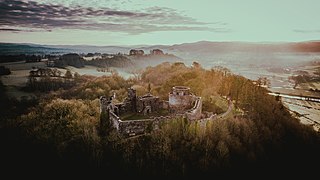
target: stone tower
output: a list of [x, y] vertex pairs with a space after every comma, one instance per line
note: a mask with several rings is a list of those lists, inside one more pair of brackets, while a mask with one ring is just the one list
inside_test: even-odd
[[131, 108], [133, 112], [137, 112], [137, 101], [136, 90], [132, 88], [128, 88], [128, 95], [127, 100], [129, 101]]
[[170, 93], [169, 94], [169, 103], [170, 109], [176, 112], [181, 112], [185, 110], [190, 109], [195, 101], [195, 96], [191, 93], [190, 92], [190, 88], [185, 86], [176, 86], [172, 88], [172, 92]]
[[105, 112], [107, 112], [108, 108], [108, 107], [111, 102], [107, 97], [103, 96], [101, 96], [100, 99], [100, 113]]
[[109, 120], [110, 113], [109, 115], [111, 100], [111, 96], [108, 100], [108, 98], [104, 96], [101, 96], [99, 100], [100, 100], [100, 133], [103, 134], [105, 133], [105, 130], [107, 126], [110, 126], [110, 118]]

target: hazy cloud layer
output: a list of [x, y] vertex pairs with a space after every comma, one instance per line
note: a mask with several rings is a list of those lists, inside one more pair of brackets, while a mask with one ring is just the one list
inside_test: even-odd
[[[131, 34], [138, 34], [159, 31], [207, 31], [224, 32], [228, 31], [224, 28], [225, 24], [219, 22], [209, 24], [197, 21], [195, 19], [179, 14], [176, 10], [169, 8], [155, 7], [144, 9], [138, 12], [134, 11], [119, 10], [110, 8], [98, 8], [75, 6], [68, 6], [53, 4], [43, 4], [33, 1], [9, 0], [0, 0], [0, 31], [10, 31], [14, 32], [25, 31], [35, 31], [42, 30], [49, 31], [60, 28], [65, 29], [96, 30], [123, 32]], [[212, 24], [216, 25], [216, 28], [211, 28]]]
[[295, 29], [294, 32], [301, 33], [320, 33], [320, 29], [318, 30], [305, 30], [299, 29]]

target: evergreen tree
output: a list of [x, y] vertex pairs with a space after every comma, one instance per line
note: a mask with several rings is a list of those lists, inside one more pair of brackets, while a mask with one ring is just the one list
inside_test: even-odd
[[68, 69], [65, 74], [65, 78], [71, 79], [73, 77], [71, 71]]

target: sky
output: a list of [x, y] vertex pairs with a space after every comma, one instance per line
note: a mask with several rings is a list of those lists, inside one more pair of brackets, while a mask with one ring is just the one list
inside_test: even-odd
[[168, 45], [201, 41], [234, 41], [257, 42], [294, 42], [316, 40], [320, 40], [320, 17], [319, 13], [320, 1], [316, 0], [191, 0], [34, 0], [30, 1], [22, 0], [0, 0], [0, 42], [25, 43], [32, 43], [54, 45], [152, 45]]

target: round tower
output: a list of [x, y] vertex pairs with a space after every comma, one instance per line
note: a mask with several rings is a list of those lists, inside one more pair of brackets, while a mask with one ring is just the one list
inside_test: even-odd
[[194, 101], [194, 95], [190, 93], [190, 88], [185, 86], [174, 86], [171, 93], [169, 93], [169, 108], [175, 111], [185, 110], [191, 108]]

